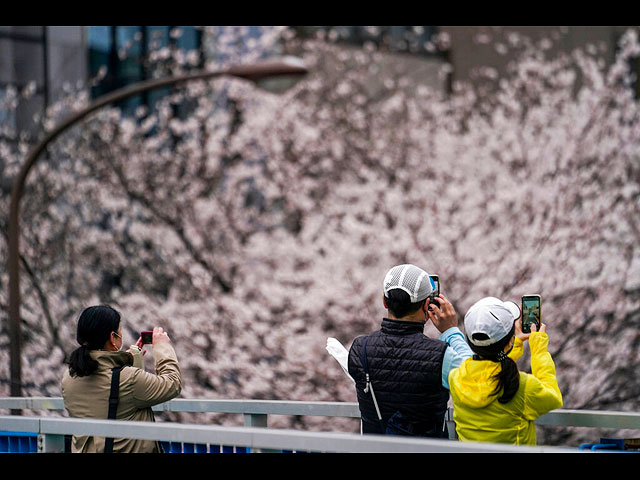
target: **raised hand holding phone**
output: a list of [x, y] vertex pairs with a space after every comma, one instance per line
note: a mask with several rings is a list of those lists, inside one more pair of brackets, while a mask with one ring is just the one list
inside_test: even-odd
[[441, 333], [450, 328], [458, 325], [458, 321], [457, 314], [453, 305], [441, 294], [432, 300], [429, 307], [425, 311], [427, 318], [431, 320], [434, 325]]

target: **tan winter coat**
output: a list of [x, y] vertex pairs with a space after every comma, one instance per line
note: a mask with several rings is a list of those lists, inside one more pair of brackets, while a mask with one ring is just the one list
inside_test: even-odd
[[[98, 370], [89, 376], [83, 377], [73, 376], [68, 370], [64, 373], [62, 381], [62, 393], [66, 409], [71, 417], [80, 418], [108, 419], [108, 402], [111, 385], [111, 369], [116, 366], [125, 365], [120, 374], [120, 394], [116, 417], [118, 420], [141, 421], [154, 421], [154, 416], [151, 407], [170, 400], [178, 396], [181, 390], [181, 375], [175, 351], [170, 343], [160, 343], [153, 346], [152, 353], [156, 370], [155, 374], [142, 370], [141, 356], [120, 351], [112, 352], [103, 350], [91, 351], [91, 356], [99, 362]], [[159, 443], [155, 441], [131, 439], [119, 439], [115, 438], [113, 451], [127, 453], [151, 453], [160, 451]], [[104, 453], [105, 438], [101, 437], [81, 436], [72, 436], [72, 453]]]

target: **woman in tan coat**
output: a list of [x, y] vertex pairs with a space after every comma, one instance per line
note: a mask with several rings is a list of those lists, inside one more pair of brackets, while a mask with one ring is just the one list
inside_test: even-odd
[[[94, 306], [84, 310], [79, 319], [77, 329], [77, 339], [80, 347], [71, 354], [68, 370], [64, 373], [62, 381], [62, 393], [67, 411], [71, 417], [80, 418], [107, 419], [113, 367], [121, 367], [119, 383], [119, 399], [116, 415], [116, 420], [143, 421], [155, 421], [151, 406], [168, 401], [178, 396], [181, 390], [181, 375], [175, 351], [166, 332], [161, 328], [154, 328], [152, 350], [156, 373], [149, 373], [142, 369], [141, 339], [127, 351], [122, 351], [122, 333], [119, 313], [109, 306]], [[162, 452], [159, 441], [115, 438], [113, 442], [113, 452], [142, 453]], [[72, 452], [100, 453], [105, 451], [105, 437], [72, 436]]]

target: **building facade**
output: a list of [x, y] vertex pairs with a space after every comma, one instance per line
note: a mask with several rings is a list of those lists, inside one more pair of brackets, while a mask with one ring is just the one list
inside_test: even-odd
[[[225, 53], [217, 49], [217, 43], [225, 33], [224, 29], [241, 28], [247, 44], [262, 34], [261, 27], [125, 26], [0, 26], [0, 122], [18, 130], [35, 133], [39, 130], [38, 121], [45, 109], [71, 90], [86, 86], [94, 98], [126, 85], [151, 78], [159, 61], [150, 61], [150, 53], [164, 47], [198, 52], [194, 68], [203, 69], [207, 61]], [[449, 91], [454, 81], [480, 81], [476, 75], [482, 67], [492, 67], [501, 75], [505, 73], [511, 57], [497, 49], [495, 45], [506, 44], [514, 34], [526, 36], [536, 40], [546, 37], [555, 40], [551, 53], [595, 44], [606, 62], [614, 58], [618, 40], [628, 27], [617, 26], [585, 27], [495, 27], [469, 26], [292, 26], [295, 33], [304, 36], [322, 35], [330, 40], [343, 43], [346, 48], [371, 45], [388, 54], [386, 58], [398, 57], [408, 70], [432, 85]], [[2, 100], [9, 88], [36, 90], [15, 112], [2, 108]], [[130, 111], [140, 105], [150, 105], [166, 91], [151, 91], [129, 100], [122, 107]], [[449, 64], [449, 76], [443, 84], [438, 84], [436, 69], [444, 63]], [[269, 50], [264, 55], [277, 53]]]
[[86, 59], [86, 30], [82, 27], [22, 26], [0, 26], [0, 105], [9, 88], [15, 88], [20, 92], [26, 89], [35, 89], [32, 95], [20, 104], [20, 108], [14, 111], [0, 108], [0, 122], [6, 123], [19, 131], [34, 132], [38, 130], [37, 118], [48, 107], [63, 96], [65, 91], [88, 78], [88, 65]]

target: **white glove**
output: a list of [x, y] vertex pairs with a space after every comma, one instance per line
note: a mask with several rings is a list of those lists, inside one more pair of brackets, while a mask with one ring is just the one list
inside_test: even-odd
[[337, 339], [329, 337], [327, 340], [326, 348], [330, 355], [332, 355], [338, 362], [343, 370], [351, 380], [354, 384], [355, 382], [348, 372], [348, 351]]
[[143, 362], [143, 358], [144, 352], [136, 345], [131, 345], [128, 351], [132, 356], [133, 358], [133, 362], [132, 366], [137, 368], [144, 369]]

